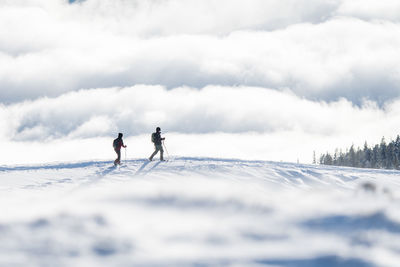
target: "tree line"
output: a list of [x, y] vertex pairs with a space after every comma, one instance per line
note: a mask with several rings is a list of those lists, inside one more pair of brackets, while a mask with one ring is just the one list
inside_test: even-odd
[[321, 155], [319, 159], [319, 163], [325, 165], [343, 166], [365, 168], [390, 169], [400, 169], [400, 136], [398, 135], [395, 140], [388, 143], [387, 144], [384, 137], [382, 137], [380, 144], [377, 144], [370, 148], [365, 141], [363, 148], [355, 148], [353, 144], [349, 149], [344, 152], [342, 150], [336, 149], [334, 154], [327, 153]]

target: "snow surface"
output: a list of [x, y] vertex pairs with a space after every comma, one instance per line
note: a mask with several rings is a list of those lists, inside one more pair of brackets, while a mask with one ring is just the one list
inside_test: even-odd
[[258, 161], [204, 158], [174, 158], [167, 162], [139, 160], [128, 160], [119, 168], [112, 167], [111, 161], [97, 161], [26, 166], [4, 166], [0, 168], [0, 266], [227, 266], [357, 266], [400, 266], [400, 173], [396, 171], [372, 170]]

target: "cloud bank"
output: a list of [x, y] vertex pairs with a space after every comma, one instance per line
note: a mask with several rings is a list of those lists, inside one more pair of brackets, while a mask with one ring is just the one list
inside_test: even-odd
[[123, 129], [127, 135], [138, 135], [152, 132], [157, 125], [161, 125], [169, 131], [188, 134], [225, 132], [226, 133], [265, 133], [285, 131], [300, 131], [320, 135], [329, 135], [344, 134], [356, 124], [367, 129], [378, 124], [386, 124], [381, 122], [387, 114], [390, 120], [398, 121], [396, 102], [386, 106], [384, 111], [371, 102], [365, 102], [361, 108], [344, 99], [334, 102], [315, 102], [301, 98], [290, 92], [281, 92], [271, 89], [252, 87], [233, 87], [209, 86], [200, 89], [185, 87], [181, 87], [168, 90], [161, 86], [138, 85], [134, 87], [84, 90], [68, 93], [56, 98], [46, 98], [5, 106], [1, 110], [3, 137], [7, 136], [16, 141], [27, 141], [53, 139], [64, 137], [88, 138], [109, 135]]
[[398, 47], [400, 43], [398, 17], [393, 15], [400, 5], [392, 1], [382, 1], [368, 6], [354, 1], [296, 1], [292, 0], [278, 1], [176, 1], [102, 1], [90, 0], [69, 4], [65, 1], [36, 1], [3, 1], [0, 11], [0, 78], [0, 99], [4, 104], [46, 96], [55, 96], [85, 88], [125, 87], [137, 84], [161, 85], [171, 88], [183, 86], [202, 88], [208, 85], [236, 86], [240, 85], [273, 88], [279, 91], [289, 87], [298, 96], [327, 101], [335, 101], [343, 97], [359, 105], [364, 98], [383, 103], [400, 95], [400, 61]]

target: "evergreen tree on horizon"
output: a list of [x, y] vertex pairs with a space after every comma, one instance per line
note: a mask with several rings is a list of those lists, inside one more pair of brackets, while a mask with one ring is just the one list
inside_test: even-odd
[[355, 148], [354, 143], [343, 153], [341, 149], [336, 148], [333, 156], [328, 152], [320, 156], [319, 163], [323, 165], [345, 166], [350, 167], [370, 168], [385, 169], [393, 169], [400, 170], [400, 136], [397, 135], [396, 139], [387, 143], [384, 136], [382, 138], [380, 144], [369, 147], [366, 140], [362, 149], [359, 147]]

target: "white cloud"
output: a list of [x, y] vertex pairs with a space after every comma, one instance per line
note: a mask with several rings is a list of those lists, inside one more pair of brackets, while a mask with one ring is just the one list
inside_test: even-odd
[[[162, 125], [170, 131], [182, 133], [204, 133], [225, 132], [229, 133], [293, 131], [298, 130], [315, 134], [339, 134], [344, 132], [353, 125], [355, 120], [366, 127], [374, 127], [382, 118], [384, 111], [367, 101], [362, 108], [355, 107], [350, 101], [342, 99], [336, 102], [329, 103], [323, 102], [315, 102], [301, 98], [290, 92], [281, 92], [271, 89], [252, 87], [232, 87], [210, 86], [200, 89], [181, 87], [169, 90], [161, 86], [151, 86], [139, 85], [133, 87], [121, 88], [83, 90], [66, 94], [56, 98], [45, 98], [33, 101], [4, 106], [1, 112], [4, 119], [2, 128], [8, 129], [8, 136], [16, 140], [25, 140], [57, 138], [68, 136], [91, 137], [108, 135], [121, 129], [131, 135], [141, 134], [152, 131], [156, 125]], [[387, 108], [397, 114], [391, 103]]]
[[[337, 1], [325, 0], [246, 0], [209, 0], [199, 1], [193, 0], [133, 1], [89, 0], [80, 5], [74, 5], [72, 10], [78, 13], [79, 18], [91, 19], [97, 22], [107, 20], [106, 28], [122, 33], [143, 36], [187, 34], [226, 34], [234, 31], [248, 29], [265, 29], [270, 30], [285, 27], [290, 24], [302, 22], [318, 22], [336, 9], [338, 5]], [[119, 14], [118, 19], [115, 18], [115, 14]]]
[[343, 15], [349, 16], [356, 17], [367, 20], [387, 20], [399, 22], [400, 18], [400, 2], [396, 0], [382, 0], [378, 1], [370, 0], [342, 0], [342, 3], [338, 9], [337, 13]]
[[[5, 89], [0, 91], [0, 101], [7, 103], [44, 96], [56, 96], [66, 92], [82, 89], [140, 84], [161, 84], [172, 88], [183, 85], [201, 88], [209, 84], [258, 86], [274, 88], [290, 88], [300, 96], [332, 100], [342, 96], [359, 104], [364, 96], [382, 102], [399, 95], [399, 56], [397, 51], [400, 41], [398, 24], [391, 22], [364, 21], [352, 18], [336, 17], [332, 14], [344, 14], [354, 5], [344, 1], [245, 1], [167, 1], [102, 1], [90, 0], [77, 4], [69, 5], [64, 1], [6, 1], [0, 10], [0, 86]], [[261, 25], [275, 25], [270, 20], [281, 21], [280, 26], [273, 27], [271, 32]], [[309, 24], [317, 17], [325, 17], [317, 24]], [[184, 24], [181, 16], [188, 16]]]
[[[400, 95], [399, 79], [400, 57], [397, 52], [400, 42], [399, 25], [391, 22], [370, 22], [349, 18], [337, 18], [318, 24], [301, 23], [292, 25], [286, 28], [274, 31], [235, 31], [223, 36], [198, 34], [155, 36], [151, 38], [142, 38], [135, 35], [128, 35], [94, 26], [90, 22], [80, 25], [75, 22], [45, 18], [46, 23], [33, 23], [33, 28], [37, 27], [39, 38], [35, 38], [35, 34], [18, 34], [8, 35], [5, 26], [0, 36], [1, 42], [7, 44], [0, 50], [0, 86], [8, 89], [0, 91], [0, 99], [6, 103], [44, 96], [57, 96], [66, 92], [80, 89], [119, 86], [130, 86], [136, 84], [161, 84], [170, 88], [186, 85], [199, 88], [212, 84], [221, 85], [242, 85], [266, 87], [279, 89], [288, 87], [297, 95], [329, 101], [344, 97], [358, 104], [366, 97], [381, 103]], [[47, 17], [52, 15], [45, 12]]]
[[89, 137], [105, 135], [109, 135], [109, 134], [115, 126], [113, 124], [109, 117], [105, 116], [98, 116], [90, 118], [88, 121], [84, 122], [68, 135], [71, 138], [85, 138]]

